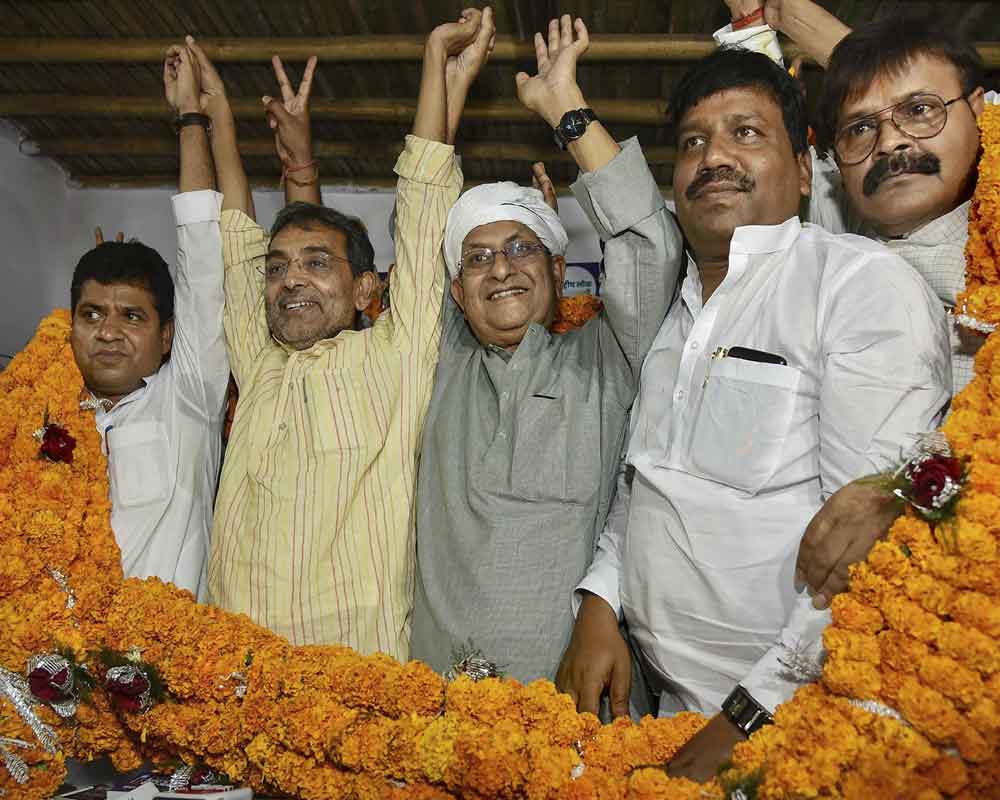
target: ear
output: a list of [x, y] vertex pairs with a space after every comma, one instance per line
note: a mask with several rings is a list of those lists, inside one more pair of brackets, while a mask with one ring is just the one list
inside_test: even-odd
[[452, 280], [450, 288], [451, 296], [460, 309], [464, 312], [465, 306], [464, 288], [459, 277], [457, 277]]
[[354, 278], [353, 286], [354, 292], [353, 300], [355, 309], [360, 312], [367, 308], [379, 286], [379, 280], [376, 274], [373, 270], [369, 270]]
[[802, 198], [811, 196], [812, 172], [812, 163], [811, 150], [808, 148], [796, 156], [798, 164], [800, 185], [799, 187]]
[[980, 85], [969, 95], [968, 100], [970, 106], [976, 118], [978, 119], [984, 111], [985, 104], [984, 95], [984, 88]]
[[552, 256], [552, 268], [555, 284], [555, 288], [557, 297], [562, 297], [566, 267], [566, 262], [564, 256]]
[[161, 351], [161, 356], [166, 356], [171, 350], [175, 327], [173, 319], [161, 325], [160, 329]]

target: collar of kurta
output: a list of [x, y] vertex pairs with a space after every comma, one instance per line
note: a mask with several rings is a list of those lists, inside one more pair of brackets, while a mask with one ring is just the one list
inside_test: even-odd
[[[790, 218], [783, 223], [776, 225], [756, 225], [740, 226], [734, 230], [730, 243], [730, 256], [743, 255], [766, 254], [786, 250], [792, 247], [801, 232], [801, 224], [798, 216]], [[700, 276], [693, 252], [689, 249], [687, 253], [687, 278], [700, 284]]]
[[889, 238], [877, 237], [881, 242], [894, 241], [907, 241], [914, 244], [929, 246], [936, 246], [948, 243], [963, 243], [968, 234], [968, 217], [971, 204], [971, 199], [951, 211], [902, 236]]
[[279, 340], [271, 333], [271, 338], [274, 343], [289, 356], [295, 355], [301, 358], [310, 358], [319, 357], [338, 345], [340, 342], [344, 341], [344, 337], [361, 334], [361, 331], [344, 329], [333, 337], [320, 340], [315, 343], [309, 348], [302, 350], [293, 347]]
[[536, 350], [548, 342], [553, 334], [540, 324], [532, 322], [529, 326], [517, 348], [513, 351], [508, 351], [503, 348], [493, 344], [483, 346], [484, 352], [498, 355], [508, 362], [519, 352], [523, 350], [530, 352]]

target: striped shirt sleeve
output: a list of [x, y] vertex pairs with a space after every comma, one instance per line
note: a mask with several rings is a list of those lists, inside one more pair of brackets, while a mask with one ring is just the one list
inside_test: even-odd
[[263, 287], [263, 274], [257, 270], [263, 265], [268, 245], [268, 238], [263, 228], [239, 210], [227, 210], [222, 213], [221, 223], [225, 272], [225, 301], [224, 324], [230, 366], [238, 386], [242, 388], [258, 356], [271, 340], [266, 320]]

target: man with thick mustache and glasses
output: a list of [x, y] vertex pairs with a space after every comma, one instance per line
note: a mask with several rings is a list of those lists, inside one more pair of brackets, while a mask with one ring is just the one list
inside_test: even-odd
[[[717, 40], [764, 52], [781, 62], [774, 29], [782, 31], [826, 69], [816, 132], [817, 149], [828, 157], [821, 159], [813, 152], [813, 183], [807, 218], [834, 232], [852, 231], [877, 239], [906, 260], [929, 284], [950, 315], [963, 288], [970, 199], [974, 186], [979, 148], [977, 120], [984, 106], [981, 60], [974, 46], [948, 27], [927, 20], [891, 17], [852, 30], [810, 0], [733, 0], [726, 0], [734, 22], [716, 34]], [[809, 586], [822, 606], [846, 588], [849, 564], [862, 560], [899, 513], [897, 505], [866, 481], [847, 486], [830, 500], [805, 533], [798, 566], [799, 581]], [[953, 391], [960, 392], [973, 376], [973, 357], [984, 338], [950, 320]]]
[[672, 306], [645, 360], [627, 448], [632, 481], [621, 483], [592, 567], [578, 589], [579, 612], [556, 684], [575, 697], [579, 709], [594, 711], [604, 689], [619, 697], [627, 694], [628, 656], [617, 628], [621, 613], [637, 643], [645, 678], [659, 695], [661, 715], [691, 708], [714, 716], [674, 758], [669, 771], [700, 780], [712, 777], [735, 743], [769, 720], [771, 712], [798, 688], [780, 662], [794, 652], [814, 654], [830, 614], [813, 608], [809, 596], [794, 589], [793, 572], [799, 538], [825, 498], [847, 482], [891, 463], [911, 433], [934, 430], [950, 399], [949, 345], [943, 308], [921, 278], [901, 259], [867, 238], [835, 234], [798, 220], [800, 201], [810, 192], [811, 172], [803, 95], [792, 77], [762, 54], [724, 47], [694, 66], [678, 83], [669, 104], [678, 149], [673, 184], [678, 219], [690, 249], [679, 301]]
[[[357, 330], [358, 317], [376, 288], [372, 247], [359, 221], [308, 203], [293, 204], [280, 213], [270, 237], [248, 214], [248, 191], [228, 107], [214, 123], [213, 143], [226, 205], [221, 219], [226, 267], [226, 332], [234, 374], [241, 393], [220, 485], [209, 566], [209, 600], [228, 609], [243, 613], [296, 643], [344, 643], [365, 654], [380, 651], [400, 659], [408, 658], [414, 563], [413, 499], [420, 442], [438, 354], [445, 269], [440, 252], [446, 217], [463, 184], [454, 152], [451, 121], [460, 118], [467, 91], [493, 46], [492, 11], [469, 9], [456, 21], [440, 25], [427, 37], [417, 114], [397, 165], [396, 267], [390, 287], [392, 309], [367, 330]], [[268, 104], [279, 138], [288, 130], [280, 107]], [[291, 174], [304, 185], [314, 174]]]
[[[851, 31], [822, 7], [805, 0], [738, 0], [726, 0], [735, 22], [717, 34], [717, 39], [776, 54], [772, 27], [783, 32], [826, 69], [818, 107], [816, 150], [827, 158], [813, 158], [814, 177], [808, 219], [834, 232], [853, 232], [874, 237], [908, 261], [929, 283], [950, 313], [954, 308], [957, 295], [964, 290], [964, 246], [967, 235], [969, 203], [974, 186], [979, 148], [977, 120], [984, 106], [982, 62], [974, 46], [950, 28], [915, 18], [888, 17]], [[961, 332], [953, 322], [953, 391], [961, 391], [973, 376], [973, 355], [983, 337]], [[760, 25], [740, 26], [740, 20], [760, 16]]]
[[[606, 260], [617, 262], [602, 281], [605, 312], [579, 329], [560, 335], [550, 333], [564, 276], [567, 233], [541, 191], [507, 182], [480, 186], [463, 195], [449, 214], [443, 247], [451, 281], [440, 360], [426, 425], [417, 490], [417, 576], [413, 624], [413, 655], [443, 672], [469, 641], [516, 679], [553, 678], [572, 629], [571, 592], [588, 567], [609, 506], [630, 406], [636, 391], [641, 364], [674, 293], [681, 250], [679, 234], [635, 139], [619, 146], [589, 110], [575, 79], [576, 63], [589, 44], [585, 25], [566, 16], [549, 24], [548, 38], [536, 34], [537, 76], [518, 75], [519, 98], [560, 133], [583, 173], [572, 189], [606, 241]], [[560, 125], [564, 117], [580, 126]]]

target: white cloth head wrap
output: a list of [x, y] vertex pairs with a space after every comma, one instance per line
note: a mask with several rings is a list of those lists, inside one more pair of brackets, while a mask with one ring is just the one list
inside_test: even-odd
[[558, 216], [545, 202], [541, 191], [509, 181], [478, 186], [464, 193], [455, 204], [448, 215], [443, 246], [447, 267], [452, 280], [458, 275], [463, 243], [469, 232], [482, 225], [500, 221], [517, 221], [531, 229], [553, 256], [564, 256], [568, 245], [568, 235]]

